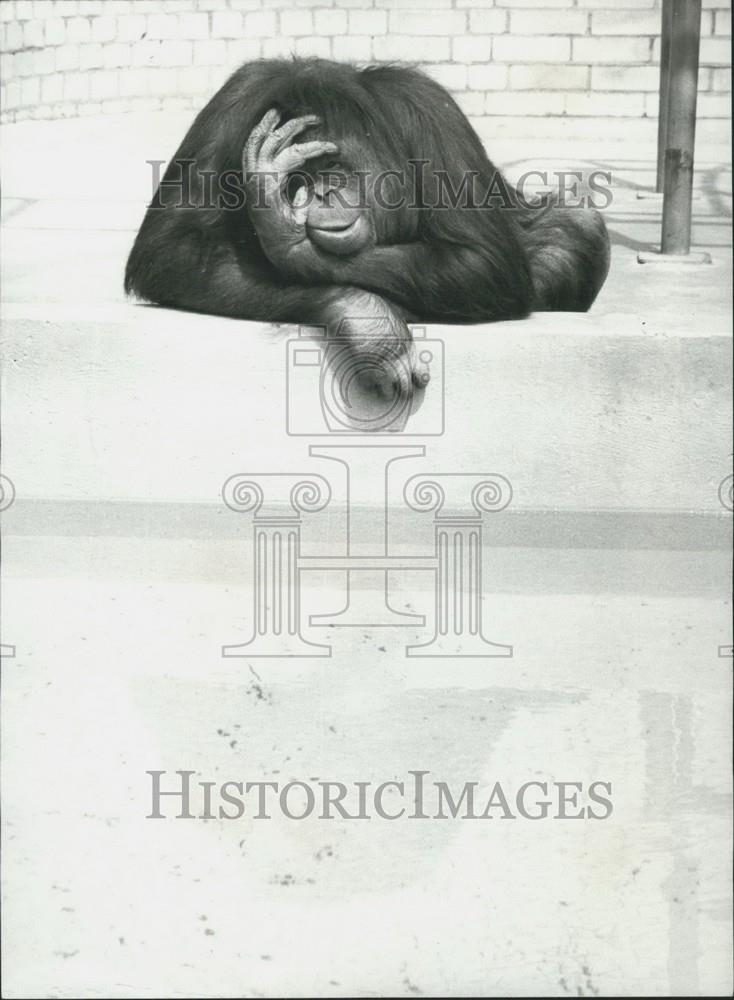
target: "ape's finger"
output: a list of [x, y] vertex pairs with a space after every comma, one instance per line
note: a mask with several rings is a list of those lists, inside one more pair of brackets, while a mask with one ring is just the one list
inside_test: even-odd
[[275, 168], [286, 173], [301, 166], [308, 160], [319, 156], [337, 152], [339, 147], [334, 142], [317, 140], [311, 142], [296, 144], [286, 148], [278, 154], [274, 162]]
[[256, 169], [262, 146], [265, 140], [280, 119], [280, 112], [276, 109], [269, 109], [251, 132], [246, 142], [243, 158], [248, 172]]
[[274, 156], [297, 135], [306, 129], [320, 122], [320, 118], [314, 114], [292, 119], [270, 133], [266, 138], [261, 148], [261, 156]]

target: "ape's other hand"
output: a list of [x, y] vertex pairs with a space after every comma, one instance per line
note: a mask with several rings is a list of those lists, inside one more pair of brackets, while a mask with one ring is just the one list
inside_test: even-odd
[[292, 119], [279, 127], [280, 113], [272, 108], [253, 129], [244, 147], [242, 159], [249, 215], [265, 254], [276, 267], [285, 268], [293, 249], [306, 240], [307, 192], [303, 186], [291, 203], [285, 195], [289, 175], [305, 165], [309, 159], [338, 152], [336, 143], [324, 140], [294, 143], [294, 139], [305, 130], [319, 123], [318, 116], [308, 115]]

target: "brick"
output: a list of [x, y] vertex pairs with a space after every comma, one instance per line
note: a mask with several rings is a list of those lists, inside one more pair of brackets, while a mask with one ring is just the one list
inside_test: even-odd
[[492, 37], [475, 35], [461, 38], [454, 38], [453, 43], [453, 60], [460, 63], [486, 62], [490, 60], [492, 49]]
[[184, 40], [167, 40], [160, 43], [159, 56], [159, 65], [165, 67], [184, 66], [193, 64], [193, 46], [192, 42]]
[[521, 10], [511, 12], [509, 29], [511, 34], [526, 35], [542, 34], [549, 35], [583, 35], [587, 32], [588, 24], [588, 16], [586, 12], [577, 11], [551, 10], [535, 10], [531, 11]]
[[698, 96], [697, 103], [697, 118], [730, 118], [731, 114], [731, 101], [729, 96], [705, 94]]
[[[450, 61], [450, 44], [447, 38], [420, 36], [422, 37], [396, 35], [378, 36], [373, 39], [373, 47], [374, 57], [378, 60], [385, 61], [398, 60], [413, 61], [417, 53], [420, 53], [421, 60], [425, 62], [445, 62]], [[454, 38], [454, 44], [461, 40]]]
[[629, 36], [640, 35], [659, 36], [661, 29], [661, 20], [659, 11], [612, 10], [594, 11], [591, 16], [591, 34], [596, 37], [607, 35], [625, 35]]
[[108, 70], [97, 70], [90, 73], [90, 95], [93, 100], [101, 100], [111, 97], [116, 97], [119, 92], [118, 74], [114, 71]]
[[55, 56], [54, 49], [49, 48], [39, 49], [31, 50], [31, 55], [33, 71], [30, 75], [35, 75], [42, 76], [54, 72], [55, 68]]
[[448, 9], [452, 7], [452, 0], [375, 0], [375, 6], [382, 8], [386, 8], [407, 9], [411, 8], [426, 9]]
[[331, 46], [330, 39], [326, 38], [313, 36], [297, 38], [295, 44], [295, 51], [298, 56], [307, 57], [331, 58]]
[[67, 40], [72, 43], [88, 42], [91, 37], [91, 28], [89, 20], [80, 17], [70, 18], [67, 24]]
[[600, 64], [637, 63], [651, 62], [651, 52], [650, 39], [644, 37], [640, 38], [628, 37], [614, 37], [598, 38], [574, 38], [572, 44], [572, 58], [573, 62]]
[[187, 67], [179, 70], [178, 75], [180, 89], [184, 92], [193, 94], [208, 93], [209, 89], [209, 75], [207, 67]]
[[555, 36], [507, 36], [495, 36], [493, 48], [493, 58], [499, 61], [524, 63], [537, 61], [552, 62], [565, 62], [569, 60], [571, 51], [571, 43], [569, 39]]
[[591, 89], [597, 91], [643, 91], [658, 92], [660, 77], [659, 68], [655, 66], [593, 66], [591, 70]]
[[144, 15], [136, 14], [132, 14], [118, 18], [117, 40], [124, 42], [136, 42], [140, 40], [146, 32], [146, 19]]
[[21, 103], [25, 106], [33, 106], [38, 104], [40, 100], [40, 79], [36, 77], [32, 77], [23, 80], [21, 84]]
[[96, 68], [101, 68], [103, 65], [103, 49], [101, 43], [90, 43], [80, 47], [79, 66], [80, 70], [86, 70]]
[[[261, 0], [230, 0], [230, 7], [235, 10], [247, 11], [261, 8]], [[202, 5], [202, 0], [199, 0], [199, 9], [204, 9]], [[285, 6], [285, 4], [281, 4], [281, 6]]]
[[713, 69], [709, 67], [699, 67], [698, 78], [698, 93], [709, 91], [713, 89], [711, 80], [713, 71]]
[[147, 95], [149, 91], [149, 72], [145, 69], [127, 69], [119, 75], [119, 91], [122, 96], [129, 97]]
[[574, 0], [501, 0], [501, 6], [509, 8], [539, 8], [543, 9], [550, 8], [568, 8], [574, 6]]
[[721, 38], [710, 38], [701, 40], [700, 57], [700, 65], [729, 65], [731, 61], [731, 48], [728, 40]]
[[551, 93], [543, 91], [535, 92], [502, 92], [501, 94], [487, 93], [485, 103], [485, 113], [492, 115], [527, 115], [532, 116], [563, 115], [565, 108], [565, 96], [561, 93]]
[[715, 34], [720, 36], [722, 35], [727, 36], [731, 35], [731, 10], [717, 10], [715, 13], [714, 30]]
[[64, 100], [68, 101], [87, 100], [89, 95], [89, 74], [85, 73], [69, 73], [64, 76]]
[[703, 11], [701, 18], [701, 36], [713, 35], [714, 31], [714, 19], [715, 11]]
[[20, 77], [28, 77], [33, 75], [35, 66], [35, 60], [32, 52], [28, 50], [22, 50], [16, 54], [14, 62], [16, 74]]
[[75, 16], [78, 12], [78, 4], [77, 0], [54, 0], [54, 16], [65, 17]]
[[4, 82], [14, 79], [16, 76], [14, 64], [15, 57], [11, 54], [3, 53], [3, 56], [0, 60], [0, 78]]
[[33, 6], [31, 0], [16, 0], [15, 7], [15, 15], [18, 20], [29, 20], [33, 18]]
[[711, 81], [710, 85], [712, 90], [721, 93], [731, 93], [731, 71], [727, 69], [712, 68], [711, 73]]
[[262, 51], [262, 40], [255, 38], [247, 38], [232, 40], [227, 42], [227, 64], [234, 67], [237, 67], [244, 63], [260, 58]]
[[68, 44], [59, 47], [55, 49], [55, 66], [56, 70], [61, 71], [75, 70], [79, 67], [80, 57], [80, 46]]
[[155, 97], [133, 97], [130, 101], [131, 110], [138, 111], [150, 111], [159, 110], [161, 106], [161, 102], [160, 98]]
[[53, 48], [44, 48], [35, 52], [35, 60], [36, 72], [41, 76], [53, 73], [55, 69], [55, 52]]
[[444, 64], [429, 64], [423, 67], [424, 71], [433, 79], [447, 89], [451, 91], [457, 91], [466, 89], [468, 72], [467, 67], [450, 63]]
[[471, 115], [484, 114], [485, 94], [477, 91], [465, 91], [457, 94], [456, 99], [459, 106], [465, 115], [469, 116]]
[[185, 39], [207, 39], [209, 36], [208, 16], [204, 13], [196, 13], [188, 12], [181, 14], [178, 18], [178, 37]]
[[149, 71], [150, 75], [150, 91], [151, 95], [173, 95], [177, 93], [178, 86], [177, 71], [172, 68], [157, 68]]
[[17, 108], [21, 102], [21, 85], [19, 81], [12, 81], [5, 87], [5, 98], [3, 104], [5, 108]]
[[283, 35], [295, 36], [313, 35], [314, 29], [313, 14], [308, 10], [285, 10], [280, 13], [280, 29]]
[[589, 71], [587, 67], [579, 66], [534, 64], [529, 66], [511, 66], [510, 71], [510, 88], [514, 90], [563, 90], [586, 89], [588, 83]]
[[466, 30], [466, 16], [463, 12], [445, 11], [411, 11], [398, 9], [390, 11], [389, 20], [389, 31], [397, 34], [414, 35], [442, 36], [464, 34]]
[[244, 27], [246, 35], [258, 37], [268, 37], [276, 34], [276, 14], [271, 11], [259, 11], [245, 14], [244, 23]]
[[212, 16], [212, 25], [211, 36], [218, 38], [235, 38], [240, 37], [243, 33], [243, 18], [242, 14], [232, 11], [217, 11]]
[[116, 18], [109, 16], [102, 16], [91, 19], [91, 36], [93, 41], [106, 42], [115, 40], [116, 36], [117, 25]]
[[15, 12], [14, 0], [5, 0], [0, 6], [0, 21], [5, 22], [9, 22], [14, 20], [16, 15]]
[[47, 45], [58, 45], [63, 44], [66, 38], [66, 31], [63, 19], [59, 18], [50, 18], [46, 20], [44, 27], [45, 40]]
[[349, 11], [349, 34], [379, 35], [387, 32], [387, 15], [386, 11], [370, 10]]
[[105, 5], [103, 0], [79, 0], [78, 7], [78, 13], [84, 16], [92, 15], [96, 16], [102, 13]]
[[585, 9], [602, 9], [604, 8], [617, 10], [622, 8], [634, 10], [644, 10], [651, 9], [659, 5], [656, 0], [615, 0], [583, 0], [577, 0], [577, 7]]
[[280, 36], [273, 38], [266, 38], [262, 40], [262, 54], [264, 58], [286, 58], [295, 53], [295, 40]]
[[216, 39], [209, 39], [198, 43], [194, 46], [193, 55], [195, 65], [215, 65], [224, 63], [226, 59], [226, 47], [224, 41]]
[[173, 14], [158, 13], [149, 16], [147, 20], [147, 37], [152, 40], [169, 40], [179, 38], [179, 19]]
[[52, 74], [43, 78], [41, 85], [41, 100], [47, 104], [52, 104], [63, 100], [63, 77], [59, 74]]
[[15, 21], [7, 25], [5, 33], [5, 46], [4, 51], [17, 51], [23, 48], [23, 31], [20, 24]]
[[25, 23], [23, 27], [23, 43], [25, 48], [34, 48], [41, 47], [44, 43], [44, 25], [42, 21], [38, 20], [33, 20]]
[[342, 10], [318, 10], [315, 15], [315, 28], [316, 34], [325, 36], [332, 35], [342, 35], [347, 33], [347, 12]]
[[469, 14], [469, 29], [472, 34], [496, 34], [504, 32], [507, 28], [508, 24], [508, 15], [506, 11], [494, 9], [481, 9], [477, 10], [471, 10]]
[[363, 36], [348, 34], [334, 39], [332, 43], [332, 53], [334, 59], [354, 62], [370, 62], [372, 58], [372, 39], [368, 36]]
[[492, 64], [482, 64], [468, 67], [468, 85], [471, 90], [501, 90], [507, 86], [508, 74], [508, 66]]
[[569, 115], [612, 117], [641, 117], [645, 112], [645, 94], [613, 93], [578, 93], [566, 95], [566, 110]]
[[145, 39], [132, 47], [132, 56], [131, 63], [135, 66], [142, 66], [146, 65], [153, 66], [158, 65], [159, 59], [161, 42]]

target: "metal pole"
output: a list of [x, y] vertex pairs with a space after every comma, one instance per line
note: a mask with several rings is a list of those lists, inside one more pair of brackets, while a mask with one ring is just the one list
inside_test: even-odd
[[664, 185], [664, 170], [669, 108], [669, 87], [670, 55], [673, 12], [673, 0], [663, 0], [661, 18], [660, 82], [659, 87], [659, 101], [657, 158], [656, 192], [662, 193]]
[[687, 255], [690, 250], [691, 215], [696, 108], [701, 16], [701, 0], [669, 0], [672, 7], [672, 33], [671, 40], [664, 184], [661, 253], [671, 255]]

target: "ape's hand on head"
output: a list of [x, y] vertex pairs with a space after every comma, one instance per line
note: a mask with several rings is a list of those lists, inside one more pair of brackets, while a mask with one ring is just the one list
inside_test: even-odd
[[308, 192], [305, 186], [299, 188], [297, 197], [290, 202], [286, 190], [290, 177], [311, 159], [338, 152], [336, 143], [324, 140], [294, 143], [294, 139], [307, 129], [319, 123], [319, 117], [311, 115], [294, 118], [276, 129], [281, 116], [277, 110], [271, 109], [255, 127], [248, 138], [242, 156], [249, 215], [265, 254], [276, 268], [286, 272], [293, 250], [307, 239], [306, 224], [309, 209], [306, 203]]

